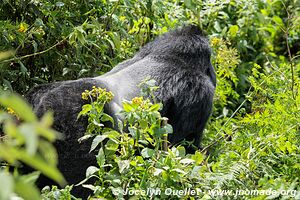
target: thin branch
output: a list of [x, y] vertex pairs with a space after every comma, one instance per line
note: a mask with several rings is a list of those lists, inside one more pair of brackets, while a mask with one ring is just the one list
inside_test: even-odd
[[293, 59], [290, 48], [288, 43], [288, 39], [289, 33], [287, 32], [285, 33], [286, 43], [287, 49], [289, 57], [289, 61], [291, 70], [292, 80], [291, 91], [292, 89], [292, 96], [294, 100], [296, 99], [294, 91], [295, 80], [293, 79], [295, 79], [294, 74], [294, 66]]
[[49, 51], [62, 43], [65, 40], [62, 40], [58, 42], [49, 48], [45, 50], [31, 54], [25, 55], [26, 56], [17, 57], [5, 60], [0, 62], [0, 64], [10, 62], [17, 60], [19, 60], [34, 56], [40, 55], [45, 53]]

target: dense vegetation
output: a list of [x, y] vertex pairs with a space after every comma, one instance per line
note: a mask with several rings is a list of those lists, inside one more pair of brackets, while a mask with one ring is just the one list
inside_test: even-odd
[[[91, 150], [99, 150], [97, 158], [98, 166], [89, 167], [86, 178], [96, 177], [96, 183], [87, 187], [94, 191], [95, 197], [114, 198], [123, 198], [136, 197], [142, 199], [194, 199], [300, 199], [300, 87], [300, 1], [294, 0], [222, 0], [218, 1], [178, 0], [157, 1], [153, 0], [96, 0], [92, 1], [0, 0], [0, 101], [1, 105], [0, 120], [5, 137], [1, 138], [0, 149], [0, 158], [2, 162], [0, 174], [0, 199], [8, 199], [14, 196], [20, 196], [25, 199], [71, 199], [69, 186], [62, 190], [45, 188], [41, 195], [34, 183], [39, 173], [21, 175], [16, 170], [12, 173], [8, 173], [8, 166], [17, 166], [20, 161], [29, 165], [60, 183], [64, 184], [64, 179], [55, 168], [56, 162], [55, 151], [51, 143], [59, 135], [51, 129], [52, 117], [48, 114], [38, 120], [18, 95], [7, 93], [11, 91], [23, 95], [34, 85], [49, 82], [95, 76], [105, 73], [120, 62], [130, 57], [143, 45], [157, 36], [173, 28], [186, 23], [195, 23], [202, 27], [210, 38], [213, 54], [212, 61], [217, 73], [217, 89], [214, 102], [214, 112], [206, 129], [202, 143], [203, 149], [187, 156], [182, 146], [174, 147], [166, 152], [162, 151], [163, 143], [162, 136], [173, 131], [169, 125], [162, 127], [158, 126], [164, 119], [158, 112], [161, 105], [146, 97], [155, 89], [154, 82], [148, 81], [142, 95], [124, 104], [124, 114], [130, 133], [122, 133], [90, 124], [85, 138], [95, 136]], [[101, 120], [112, 120], [101, 110], [101, 105], [109, 100], [112, 95], [98, 88], [91, 88], [91, 92], [84, 95], [101, 94], [97, 100], [84, 107], [82, 114]], [[171, 195], [162, 194], [154, 196], [140, 192], [149, 188], [175, 192]], [[187, 188], [197, 190], [196, 194], [183, 195], [178, 192]], [[89, 115], [91, 109], [97, 109], [99, 116]], [[123, 195], [122, 190], [138, 191], [133, 194]], [[23, 122], [18, 124], [14, 118], [18, 118]], [[262, 193], [249, 193], [255, 189]], [[105, 138], [108, 142], [102, 143]]]

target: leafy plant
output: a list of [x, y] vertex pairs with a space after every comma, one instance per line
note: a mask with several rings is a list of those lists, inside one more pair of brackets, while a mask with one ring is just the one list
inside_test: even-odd
[[16, 195], [26, 199], [40, 199], [40, 193], [34, 184], [40, 173], [34, 172], [30, 174], [22, 175], [17, 173], [11, 174], [7, 171], [6, 163], [9, 166], [19, 166], [23, 163], [42, 173], [62, 185], [66, 183], [63, 177], [56, 167], [57, 161], [56, 149], [51, 144], [57, 137], [57, 132], [50, 128], [53, 120], [50, 113], [45, 114], [39, 121], [31, 109], [20, 96], [11, 93], [3, 92], [0, 96], [0, 104], [8, 110], [0, 109], [0, 124], [3, 128], [3, 136], [1, 136], [0, 147], [0, 160], [2, 166], [0, 172], [2, 186], [0, 189], [0, 197], [4, 200], [9, 199]]

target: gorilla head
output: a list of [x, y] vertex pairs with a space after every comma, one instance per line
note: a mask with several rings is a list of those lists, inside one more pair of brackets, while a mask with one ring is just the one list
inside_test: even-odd
[[41, 116], [46, 110], [54, 110], [54, 128], [64, 134], [64, 139], [56, 142], [56, 145], [59, 156], [59, 168], [62, 172], [69, 183], [73, 184], [78, 182], [84, 178], [86, 168], [95, 162], [94, 155], [89, 154], [90, 144], [86, 143], [79, 144], [77, 140], [84, 135], [87, 124], [87, 120], [82, 118], [76, 122], [78, 113], [81, 111], [81, 107], [84, 103], [81, 99], [81, 94], [84, 90], [89, 89], [93, 86], [101, 87], [113, 92], [114, 98], [105, 109], [107, 113], [117, 118], [116, 113], [121, 110], [122, 102], [125, 99], [130, 100], [134, 97], [139, 96], [139, 88], [136, 86], [147, 77], [156, 80], [159, 88], [155, 95], [158, 100], [164, 104], [161, 114], [169, 119], [169, 123], [173, 126], [174, 133], [168, 136], [169, 141], [174, 144], [184, 139], [194, 141], [195, 146], [199, 147], [203, 130], [212, 110], [212, 104], [216, 83], [216, 78], [214, 69], [211, 64], [210, 59], [211, 51], [207, 39], [199, 28], [193, 25], [189, 25], [165, 34], [144, 46], [134, 57], [119, 64], [109, 72], [99, 77], [52, 83], [35, 87], [26, 96], [28, 100], [32, 105], [38, 116]]

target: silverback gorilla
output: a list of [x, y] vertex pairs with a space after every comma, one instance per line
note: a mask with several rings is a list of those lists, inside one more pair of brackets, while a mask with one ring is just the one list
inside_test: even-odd
[[[81, 107], [84, 103], [81, 97], [82, 92], [87, 89], [91, 89], [94, 85], [98, 87], [106, 88], [115, 95], [113, 101], [105, 108], [106, 112], [116, 118], [116, 113], [121, 110], [122, 100], [125, 99], [130, 100], [134, 97], [139, 95], [139, 89], [137, 85], [146, 78], [149, 77], [157, 81], [159, 89], [156, 93], [156, 98], [164, 104], [161, 114], [169, 119], [169, 123], [173, 126], [174, 133], [169, 135], [169, 141], [174, 144], [184, 139], [190, 141], [194, 140], [194, 144], [199, 147], [201, 137], [203, 130], [212, 110], [212, 104], [216, 83], [216, 79], [215, 72], [210, 60], [211, 54], [208, 40], [197, 26], [192, 25], [188, 25], [164, 34], [153, 41], [147, 44], [132, 58], [121, 63], [104, 75], [93, 78], [86, 78], [41, 85], [34, 88], [25, 96], [39, 117], [48, 110], [54, 111], [54, 128], [65, 135], [63, 140], [58, 140], [55, 144], [59, 157], [59, 163], [58, 167], [65, 177], [69, 184], [76, 184], [85, 178], [85, 171], [88, 166], [95, 164], [95, 159], [94, 155], [88, 153], [90, 148], [90, 142], [80, 143], [77, 140], [84, 135], [87, 124], [87, 120], [83, 118], [76, 120]], [[75, 188], [74, 192], [82, 196], [82, 190]], [[48, 184], [45, 181], [41, 184]]]

